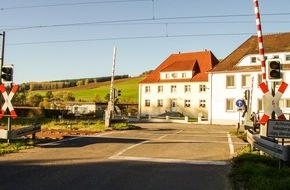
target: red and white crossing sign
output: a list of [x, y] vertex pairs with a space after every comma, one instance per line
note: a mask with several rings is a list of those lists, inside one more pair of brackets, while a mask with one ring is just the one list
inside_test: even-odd
[[14, 95], [17, 91], [18, 89], [18, 85], [14, 85], [11, 90], [9, 94], [8, 96], [8, 94], [4, 85], [5, 84], [1, 84], [0, 87], [0, 92], [1, 92], [3, 97], [5, 101], [3, 105], [2, 106], [0, 116], [1, 119], [5, 113], [5, 112], [7, 109], [8, 108], [10, 112], [10, 114], [13, 119], [17, 117], [17, 115], [12, 105], [11, 101]]
[[264, 102], [264, 114], [260, 120], [260, 123], [263, 124], [267, 123], [267, 122], [270, 117], [272, 112], [274, 111], [278, 117], [279, 120], [286, 120], [286, 119], [280, 107], [279, 106], [279, 101], [282, 95], [285, 91], [288, 85], [287, 83], [283, 82], [282, 83], [279, 88], [274, 97], [272, 95], [268, 88], [268, 87], [264, 82], [259, 85], [264, 94], [265, 98], [268, 103], [269, 104], [265, 104]]

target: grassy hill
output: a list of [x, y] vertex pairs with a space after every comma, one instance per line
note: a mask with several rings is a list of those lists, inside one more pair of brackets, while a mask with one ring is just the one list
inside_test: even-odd
[[[72, 92], [75, 97], [76, 101], [93, 101], [97, 95], [98, 96], [102, 99], [101, 100], [105, 102], [105, 96], [109, 93], [110, 89], [110, 81], [106, 81], [108, 82], [103, 82], [91, 83], [87, 85], [83, 85], [75, 87], [67, 88], [62, 89], [52, 90], [54, 93], [60, 91], [68, 91]], [[121, 90], [121, 95], [120, 100], [124, 101], [122, 102], [138, 103], [138, 91], [139, 82], [143, 80], [146, 77], [144, 76], [140, 77], [136, 77], [123, 79], [115, 80], [114, 83], [114, 88]], [[32, 91], [32, 93], [38, 93], [44, 96], [47, 91], [41, 91]]]

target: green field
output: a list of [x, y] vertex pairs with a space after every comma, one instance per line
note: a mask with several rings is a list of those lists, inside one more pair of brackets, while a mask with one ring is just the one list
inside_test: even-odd
[[[110, 89], [110, 82], [101, 82], [99, 83], [91, 84], [87, 85], [83, 85], [78, 87], [67, 88], [58, 90], [53, 90], [53, 93], [60, 91], [68, 91], [72, 92], [74, 96], [76, 101], [89, 101], [87, 102], [93, 101], [97, 95], [100, 97], [103, 102], [105, 102], [105, 96], [109, 93]], [[121, 97], [119, 98], [122, 102], [129, 103], [138, 103], [138, 96], [139, 82], [145, 78], [146, 77], [134, 77], [132, 78], [116, 80], [115, 79], [114, 88], [121, 90]], [[31, 93], [38, 93], [42, 95], [46, 95], [44, 94], [48, 91], [34, 91]]]

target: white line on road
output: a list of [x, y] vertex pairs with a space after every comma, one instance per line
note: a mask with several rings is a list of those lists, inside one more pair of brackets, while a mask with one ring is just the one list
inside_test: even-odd
[[158, 140], [160, 140], [170, 135], [174, 135], [178, 134], [182, 132], [182, 130], [181, 130], [177, 132], [172, 134], [167, 134], [162, 136], [157, 139]]
[[140, 145], [146, 143], [150, 141], [144, 141], [139, 143], [138, 143], [126, 148], [126, 149], [123, 150], [112, 156], [112, 157], [116, 156], [120, 156], [121, 155], [127, 151]]
[[160, 158], [142, 157], [138, 157], [122, 156], [118, 156], [116, 155], [109, 158], [110, 159], [118, 159], [122, 160], [137, 161], [153, 162], [168, 163], [186, 164], [203, 165], [226, 165], [230, 163], [226, 161], [211, 161], [195, 160], [191, 160], [173, 159], [164, 159]]
[[234, 156], [234, 146], [232, 141], [231, 136], [232, 135], [228, 134], [228, 140], [230, 151], [230, 155], [233, 156]]

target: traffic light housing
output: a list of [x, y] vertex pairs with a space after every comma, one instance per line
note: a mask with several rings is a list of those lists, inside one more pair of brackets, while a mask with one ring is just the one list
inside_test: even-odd
[[282, 64], [280, 59], [269, 59], [267, 60], [266, 61], [266, 80], [268, 81], [272, 81], [277, 82], [282, 80]]
[[244, 100], [248, 100], [250, 96], [250, 89], [249, 91], [248, 89], [244, 91]]
[[2, 83], [12, 83], [13, 81], [13, 72], [14, 66], [12, 65], [4, 66], [6, 65], [2, 66], [1, 75], [1, 79]]
[[121, 96], [121, 90], [115, 89], [114, 87], [114, 98], [118, 98], [116, 97]]

